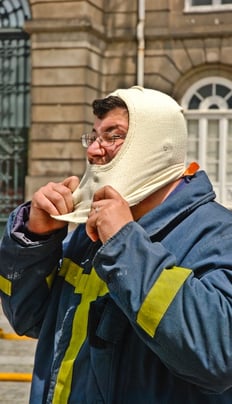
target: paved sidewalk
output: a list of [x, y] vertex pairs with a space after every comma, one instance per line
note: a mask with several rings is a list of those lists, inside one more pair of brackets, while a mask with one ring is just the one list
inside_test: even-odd
[[[0, 373], [30, 373], [32, 372], [36, 342], [35, 340], [24, 340], [2, 339], [0, 337]], [[29, 400], [30, 382], [22, 382], [0, 381], [0, 404], [28, 404]], [[14, 333], [2, 311], [1, 301], [0, 304], [0, 328], [4, 334], [10, 334]]]

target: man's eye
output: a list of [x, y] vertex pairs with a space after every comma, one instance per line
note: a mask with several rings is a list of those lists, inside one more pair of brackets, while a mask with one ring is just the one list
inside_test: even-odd
[[121, 136], [116, 134], [112, 135], [111, 134], [111, 139], [114, 140], [121, 138]]
[[103, 139], [108, 142], [111, 142], [115, 140], [115, 135], [109, 133], [105, 133]]

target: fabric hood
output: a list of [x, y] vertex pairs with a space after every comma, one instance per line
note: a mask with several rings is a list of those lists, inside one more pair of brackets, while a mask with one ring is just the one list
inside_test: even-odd
[[108, 163], [104, 165], [98, 165], [86, 163], [86, 170], [78, 188], [73, 192], [74, 212], [67, 214], [53, 217], [57, 219], [77, 223], [85, 223], [88, 217], [94, 193], [103, 186], [110, 185], [118, 191], [131, 206], [136, 205], [154, 192], [183, 175], [186, 150], [187, 130], [182, 108], [176, 101], [166, 94], [156, 90], [135, 86], [128, 89], [119, 89], [108, 95], [118, 96], [126, 103], [129, 114], [129, 126], [127, 136], [121, 148], [115, 157]]

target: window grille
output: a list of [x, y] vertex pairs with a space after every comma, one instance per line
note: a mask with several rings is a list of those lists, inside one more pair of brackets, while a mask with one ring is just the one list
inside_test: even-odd
[[3, 0], [0, 4], [0, 223], [0, 235], [10, 212], [20, 203], [24, 201], [24, 184], [27, 167], [27, 139], [30, 116], [30, 102], [29, 98], [30, 92], [30, 54], [29, 39], [27, 34], [22, 29], [24, 21], [30, 17], [29, 7], [26, 1], [10, 0]]

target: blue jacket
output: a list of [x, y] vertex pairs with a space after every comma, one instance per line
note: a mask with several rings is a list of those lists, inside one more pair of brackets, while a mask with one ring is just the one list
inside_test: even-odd
[[198, 172], [188, 183], [137, 222], [130, 222], [105, 244], [91, 242], [81, 225], [61, 243], [67, 232], [61, 230], [46, 239], [36, 240], [30, 239], [24, 232], [23, 223], [27, 220], [29, 204], [22, 206], [12, 213], [0, 248], [0, 284], [2, 304], [9, 321], [18, 333], [39, 338], [35, 361], [30, 404], [50, 403], [71, 404], [187, 404], [232, 404], [232, 213], [214, 201], [215, 195], [205, 172]]

